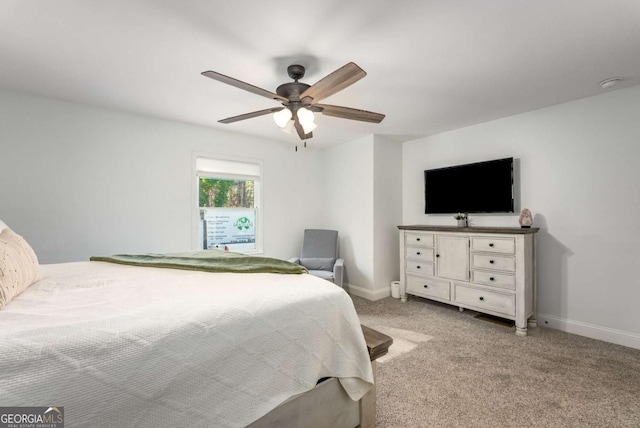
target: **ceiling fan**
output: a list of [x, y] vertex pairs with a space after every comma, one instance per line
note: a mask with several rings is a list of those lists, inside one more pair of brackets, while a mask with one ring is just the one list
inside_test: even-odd
[[274, 119], [278, 125], [284, 132], [291, 133], [294, 127], [301, 140], [305, 140], [313, 137], [312, 131], [317, 127], [314, 121], [314, 113], [320, 113], [329, 116], [375, 123], [380, 123], [386, 115], [353, 108], [317, 103], [356, 82], [366, 76], [366, 72], [354, 63], [350, 62], [326, 76], [312, 86], [298, 81], [305, 75], [305, 68], [301, 65], [290, 65], [287, 69], [288, 75], [295, 81], [280, 85], [274, 93], [247, 83], [213, 71], [205, 71], [200, 74], [207, 77], [280, 102], [282, 106], [252, 112], [219, 120], [220, 123], [231, 123], [264, 115], [274, 112]]

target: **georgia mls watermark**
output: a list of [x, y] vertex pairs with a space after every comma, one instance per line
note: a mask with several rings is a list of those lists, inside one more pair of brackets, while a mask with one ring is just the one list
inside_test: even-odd
[[0, 428], [64, 428], [64, 407], [0, 407]]

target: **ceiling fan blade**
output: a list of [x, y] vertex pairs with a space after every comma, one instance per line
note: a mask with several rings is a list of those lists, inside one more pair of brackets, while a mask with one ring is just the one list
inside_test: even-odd
[[385, 118], [384, 114], [377, 113], [364, 110], [332, 105], [321, 104], [317, 104], [313, 106], [322, 109], [321, 112], [324, 115], [354, 120], [376, 123], [380, 123]]
[[313, 137], [313, 133], [311, 132], [307, 134], [305, 134], [302, 125], [301, 125], [296, 117], [294, 121], [294, 126], [301, 140], [304, 140], [309, 139]]
[[249, 113], [244, 114], [223, 119], [218, 121], [218, 122], [227, 124], [264, 115], [276, 112], [284, 109], [284, 107], [273, 107], [275, 108], [266, 109]]
[[366, 72], [354, 63], [350, 62], [337, 70], [326, 76], [316, 83], [307, 89], [300, 95], [300, 99], [310, 98], [312, 104], [330, 96], [356, 82], [366, 76]]
[[205, 71], [201, 73], [201, 74], [212, 79], [222, 82], [246, 91], [272, 99], [282, 101], [288, 101], [288, 99], [274, 93], [258, 87], [247, 83], [222, 74], [212, 71]]

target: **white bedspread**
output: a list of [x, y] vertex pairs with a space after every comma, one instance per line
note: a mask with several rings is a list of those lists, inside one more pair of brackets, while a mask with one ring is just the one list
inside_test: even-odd
[[309, 275], [210, 273], [124, 266], [98, 262], [81, 262], [41, 266], [41, 279], [0, 312], [0, 406], [64, 406], [66, 427], [218, 427], [245, 426], [267, 413], [291, 396], [312, 389], [320, 377], [338, 377], [351, 397], [357, 400], [366, 392], [373, 381], [367, 350], [351, 299], [342, 289], [328, 282]]

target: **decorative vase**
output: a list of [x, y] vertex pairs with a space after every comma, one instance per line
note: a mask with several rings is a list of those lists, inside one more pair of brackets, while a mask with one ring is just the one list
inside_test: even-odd
[[519, 224], [520, 224], [522, 228], [530, 228], [533, 222], [532, 214], [531, 213], [529, 209], [525, 208], [521, 211], [521, 213], [519, 219]]
[[460, 227], [467, 227], [467, 219], [461, 219], [457, 220], [457, 226]]

